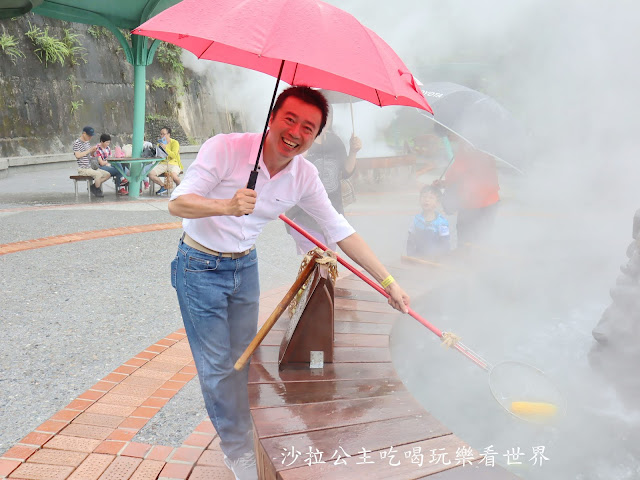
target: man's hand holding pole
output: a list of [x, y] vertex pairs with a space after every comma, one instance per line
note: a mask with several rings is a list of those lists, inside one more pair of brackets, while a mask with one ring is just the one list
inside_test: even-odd
[[239, 189], [229, 201], [229, 215], [236, 216], [237, 217], [252, 213], [255, 207], [257, 196], [256, 191], [245, 187], [244, 189]]

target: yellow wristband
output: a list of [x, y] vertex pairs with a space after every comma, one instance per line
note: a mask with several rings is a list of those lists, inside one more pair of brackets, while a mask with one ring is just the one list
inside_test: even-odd
[[390, 275], [389, 274], [381, 283], [382, 287], [386, 289], [389, 285], [393, 283], [396, 280]]

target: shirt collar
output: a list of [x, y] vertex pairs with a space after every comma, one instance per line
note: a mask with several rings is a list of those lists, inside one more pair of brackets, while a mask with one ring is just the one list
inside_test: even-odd
[[[295, 176], [298, 170], [298, 165], [302, 158], [303, 159], [302, 155], [296, 155], [279, 174], [290, 174]], [[255, 139], [251, 148], [249, 157], [247, 161], [253, 166], [255, 165], [255, 161], [260, 145], [262, 134], [255, 134]], [[264, 165], [263, 150], [260, 154], [259, 165], [261, 171], [268, 172], [265, 163]]]

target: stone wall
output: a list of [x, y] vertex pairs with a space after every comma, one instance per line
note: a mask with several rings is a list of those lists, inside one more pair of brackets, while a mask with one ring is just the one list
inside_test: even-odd
[[[110, 133], [115, 143], [131, 143], [133, 121], [133, 67], [128, 63], [118, 42], [111, 33], [103, 29], [97, 38], [88, 33], [88, 25], [70, 23], [29, 14], [17, 19], [0, 21], [0, 36], [4, 31], [19, 40], [18, 48], [26, 57], [16, 59], [15, 64], [0, 48], [0, 157], [57, 153], [68, 151], [84, 125], [93, 125], [97, 134]], [[166, 117], [174, 119], [191, 143], [198, 143], [212, 135], [228, 130], [226, 113], [217, 110], [210, 81], [187, 68], [183, 77], [159, 63], [156, 59], [147, 69], [146, 116], [150, 119]], [[25, 34], [32, 24], [41, 28], [48, 26], [50, 34], [63, 37], [65, 29], [79, 35], [84, 51], [84, 60], [78, 58], [76, 66], [67, 60], [64, 65], [52, 62], [45, 66], [34, 53], [35, 47]], [[161, 79], [174, 86], [152, 87], [153, 79]]]

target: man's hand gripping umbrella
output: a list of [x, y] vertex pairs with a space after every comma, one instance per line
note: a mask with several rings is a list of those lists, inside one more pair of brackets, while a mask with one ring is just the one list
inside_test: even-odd
[[[513, 415], [523, 420], [535, 423], [543, 423], [565, 409], [565, 401], [563, 396], [557, 388], [546, 376], [542, 371], [525, 363], [513, 361], [506, 361], [493, 365], [463, 344], [455, 334], [442, 331], [425, 319], [412, 309], [404, 304], [400, 306], [397, 299], [393, 299], [386, 290], [382, 288], [351, 265], [340, 256], [336, 255], [337, 261], [389, 300], [389, 305], [410, 315], [441, 339], [444, 345], [455, 349], [488, 373], [490, 386], [493, 396], [503, 408]], [[280, 214], [279, 218], [324, 251], [328, 248], [284, 215]]]

